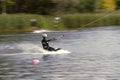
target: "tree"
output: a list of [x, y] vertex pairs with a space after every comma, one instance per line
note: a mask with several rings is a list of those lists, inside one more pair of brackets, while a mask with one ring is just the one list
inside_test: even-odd
[[0, 9], [1, 13], [6, 14], [8, 11], [8, 14], [11, 10], [12, 12], [12, 6], [15, 4], [13, 0], [1, 0], [0, 3]]
[[116, 4], [115, 0], [102, 0], [101, 6], [102, 4], [102, 9], [110, 11], [114, 11], [116, 8]]
[[14, 7], [15, 3], [14, 0], [6, 0], [6, 11], [9, 13], [13, 13], [14, 11]]
[[15, 10], [19, 10], [17, 12], [31, 13], [41, 14], [45, 15], [46, 14], [52, 14], [55, 7], [55, 3], [51, 0], [14, 0], [16, 1], [16, 5], [17, 9]]
[[115, 9], [120, 9], [120, 0], [116, 0], [117, 8]]
[[80, 0], [78, 5], [76, 7], [79, 12], [94, 12], [96, 8], [96, 2], [99, 0]]

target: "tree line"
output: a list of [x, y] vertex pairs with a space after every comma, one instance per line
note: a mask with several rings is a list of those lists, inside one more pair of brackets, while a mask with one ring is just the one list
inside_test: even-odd
[[30, 13], [34, 14], [49, 15], [59, 14], [72, 13], [90, 13], [99, 12], [110, 11], [114, 11], [120, 9], [120, 0], [0, 0], [0, 13], [4, 12], [9, 13]]

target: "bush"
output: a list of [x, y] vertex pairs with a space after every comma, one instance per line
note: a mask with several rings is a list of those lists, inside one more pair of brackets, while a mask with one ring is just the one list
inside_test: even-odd
[[84, 28], [91, 27], [106, 26], [119, 25], [120, 25], [120, 14], [110, 14], [112, 15], [108, 14], [76, 14], [72, 15], [74, 14], [71, 14], [67, 15], [63, 15], [62, 17], [63, 21], [63, 25], [70, 29], [81, 28], [86, 27]]
[[[57, 30], [74, 29], [85, 28], [92, 27], [105, 26], [120, 25], [120, 14], [113, 14], [107, 15], [109, 14], [103, 14], [97, 13], [95, 14], [69, 14], [63, 15], [61, 16], [61, 20], [57, 23], [54, 22], [54, 16], [45, 16], [29, 14], [15, 14], [7, 15], [9, 14], [5, 15], [0, 15], [0, 33], [5, 33], [5, 32], [9, 33], [18, 32], [28, 32], [33, 30], [33, 26], [34, 27], [37, 29], [46, 29]], [[31, 19], [36, 19], [36, 23], [35, 21], [34, 25], [31, 25]]]

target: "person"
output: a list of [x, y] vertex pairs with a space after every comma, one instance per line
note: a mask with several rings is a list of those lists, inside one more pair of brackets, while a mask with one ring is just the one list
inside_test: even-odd
[[52, 41], [58, 40], [54, 38], [55, 39], [47, 39], [48, 35], [47, 37], [47, 34], [42, 34], [43, 40], [42, 38], [41, 44], [42, 42], [43, 49], [50, 51], [57, 51], [61, 49], [59, 48], [56, 49], [50, 46], [49, 47], [49, 42]]

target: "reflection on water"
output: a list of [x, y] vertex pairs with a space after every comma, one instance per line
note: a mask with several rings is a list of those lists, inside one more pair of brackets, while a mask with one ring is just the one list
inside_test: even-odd
[[[48, 32], [49, 37], [56, 37], [63, 34], [66, 36], [61, 39], [50, 44], [56, 47], [60, 47], [67, 50], [71, 51], [73, 53], [61, 55], [51, 55], [43, 56], [43, 54], [36, 54], [34, 53], [39, 53], [39, 51], [36, 47], [41, 47], [41, 42], [40, 44], [41, 37], [41, 33], [36, 34], [32, 33], [28, 34], [23, 34], [5, 35], [1, 35], [0, 38], [0, 80], [68, 80], [66, 79], [73, 80], [119, 80], [120, 78], [120, 53], [119, 55], [120, 49], [120, 28], [118, 27], [109, 27], [105, 28], [101, 27], [102, 28], [95, 28], [79, 31], [58, 32]], [[32, 62], [33, 59], [39, 59], [41, 63], [37, 65], [33, 65]]]

